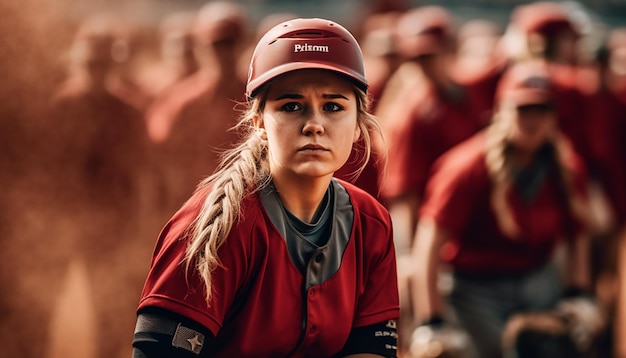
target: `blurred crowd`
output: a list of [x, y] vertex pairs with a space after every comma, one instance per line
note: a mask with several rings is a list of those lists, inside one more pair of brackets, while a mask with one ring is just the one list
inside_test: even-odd
[[[7, 357], [50, 357], [51, 337], [65, 336], [63, 324], [53, 326], [54, 316], [70, 267], [83, 268], [92, 313], [91, 342], [65, 337], [64, 341], [89, 345], [94, 357], [129, 357], [135, 317], [135, 310], [157, 234], [166, 221], [194, 190], [196, 184], [218, 166], [220, 152], [235, 139], [239, 105], [243, 103], [251, 46], [269, 28], [300, 13], [275, 13], [257, 21], [237, 2], [212, 1], [194, 10], [171, 11], [156, 24], [132, 24], [110, 15], [97, 14], [75, 24], [63, 55], [52, 67], [59, 75], [42, 78], [55, 84], [38, 88], [27, 101], [9, 100], [12, 86], [1, 87], [6, 101], [0, 107], [0, 181], [5, 189], [0, 195], [0, 355]], [[444, 357], [441, 346], [420, 353], [411, 343], [412, 331], [421, 324], [416, 301], [410, 288], [416, 265], [411, 252], [433, 165], [442, 155], [490, 126], [497, 107], [497, 88], [504, 73], [517, 62], [538, 61], [545, 67], [555, 92], [559, 131], [584, 163], [586, 172], [585, 223], [590, 239], [591, 294], [604, 312], [602, 327], [593, 334], [589, 357], [626, 357], [626, 330], [625, 241], [626, 195], [626, 29], [603, 24], [571, 3], [536, 2], [514, 7], [505, 23], [486, 18], [462, 18], [442, 6], [409, 6], [402, 1], [383, 2], [370, 8], [352, 31], [362, 47], [374, 110], [385, 132], [366, 170], [356, 179], [354, 173], [361, 159], [358, 142], [350, 160], [337, 176], [356, 183], [389, 207], [394, 223], [401, 296], [400, 354], [410, 357]], [[26, 62], [45, 54], [34, 51], [23, 55]]]

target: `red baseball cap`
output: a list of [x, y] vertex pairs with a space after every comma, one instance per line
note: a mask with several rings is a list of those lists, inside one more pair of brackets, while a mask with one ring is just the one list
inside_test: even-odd
[[546, 66], [542, 63], [534, 62], [523, 62], [512, 65], [503, 75], [498, 84], [496, 95], [496, 103], [511, 102], [518, 106], [540, 104], [552, 104], [553, 98], [551, 83]]

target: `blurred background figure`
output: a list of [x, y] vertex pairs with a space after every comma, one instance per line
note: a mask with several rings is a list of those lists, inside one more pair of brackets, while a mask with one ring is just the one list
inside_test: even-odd
[[623, 127], [620, 113], [624, 112], [623, 105], [608, 89], [610, 82], [606, 55], [599, 51], [599, 58], [592, 50], [604, 46], [591, 42], [599, 37], [591, 22], [590, 16], [581, 5], [570, 3], [536, 2], [519, 6], [513, 9], [509, 26], [505, 35], [505, 49], [513, 59], [528, 58], [539, 58], [546, 62], [555, 91], [559, 127], [564, 135], [570, 140], [574, 149], [584, 160], [589, 176], [589, 196], [591, 220], [590, 226], [593, 278], [596, 293], [607, 307], [611, 307], [616, 295], [614, 281], [617, 236], [623, 221], [623, 189], [616, 182], [624, 182], [624, 167], [618, 153], [623, 153], [622, 145], [616, 143], [624, 141]]
[[[515, 313], [555, 309], [559, 303], [574, 308], [565, 312], [574, 318], [591, 310], [593, 324], [581, 339], [581, 352], [587, 354], [602, 328], [603, 316], [602, 308], [596, 301], [591, 282], [589, 220], [587, 197], [587, 178], [584, 163], [560, 133], [548, 71], [544, 63], [525, 61], [511, 66], [500, 81], [496, 94], [493, 122], [484, 130], [454, 147], [438, 159], [430, 176], [421, 208], [413, 251], [415, 270], [413, 274], [412, 296], [417, 323], [435, 330], [456, 324], [468, 334], [476, 351], [471, 357], [490, 358], [502, 357], [502, 335], [510, 317]], [[444, 290], [439, 279], [447, 271], [453, 282]]]
[[620, 272], [620, 261], [624, 261], [623, 244], [625, 239], [626, 201], [626, 165], [623, 159], [626, 155], [626, 70], [626, 28], [615, 28], [608, 31], [605, 41], [597, 53], [597, 59], [588, 76], [580, 78], [582, 90], [589, 94], [589, 102], [587, 107], [588, 125], [586, 130], [590, 145], [588, 162], [589, 170], [597, 186], [596, 203], [592, 206], [595, 210], [596, 221], [595, 232], [596, 238], [593, 253], [598, 295], [612, 313], [609, 317], [615, 317], [614, 310], [620, 311], [615, 320], [615, 331], [606, 346], [614, 345], [617, 357], [626, 356], [626, 347], [618, 337], [626, 333], [624, 312], [623, 285], [625, 272]]
[[[620, 82], [619, 67], [610, 65], [619, 63], [619, 31], [612, 32], [605, 40], [607, 46], [589, 44], [591, 27], [588, 14], [583, 13], [580, 8], [557, 3], [537, 3], [518, 8], [512, 15], [512, 21], [516, 21], [529, 35], [529, 47], [548, 61], [552, 78], [558, 90], [559, 125], [573, 144], [575, 149], [584, 159], [590, 175], [590, 197], [592, 220], [592, 249], [593, 276], [597, 296], [611, 309], [619, 295], [616, 291], [616, 265], [618, 261], [618, 246], [624, 223], [624, 193], [623, 184], [616, 184], [625, 182], [623, 157], [624, 151], [624, 102], [615, 90]], [[600, 48], [595, 58], [588, 49]]]
[[156, 96], [170, 86], [197, 71], [198, 67], [194, 52], [194, 44], [191, 31], [195, 16], [195, 12], [190, 10], [186, 11], [180, 11], [168, 12], [159, 23], [156, 29], [157, 37], [157, 58], [148, 71], [144, 71], [141, 80], [142, 85], [150, 95], [152, 97]]
[[242, 78], [239, 69], [239, 58], [249, 39], [249, 19], [245, 8], [236, 3], [223, 1], [208, 2], [198, 11], [193, 22], [191, 30], [193, 49], [198, 66], [198, 70], [169, 87], [154, 99], [147, 113], [148, 134], [157, 147], [155, 153], [158, 159], [159, 176], [163, 181], [161, 206], [164, 216], [170, 216], [193, 191], [196, 185], [203, 177], [211, 174], [219, 161], [218, 152], [227, 147], [237, 138], [237, 132], [228, 130], [235, 125], [238, 113], [235, 109], [237, 103], [244, 100], [245, 78]]
[[[452, 66], [455, 60], [456, 32], [455, 22], [452, 16], [446, 9], [436, 6], [425, 6], [411, 9], [403, 14], [396, 22], [395, 31], [397, 50], [403, 61], [388, 81], [379, 101], [376, 112], [385, 130], [389, 161], [387, 169], [381, 176], [382, 187], [381, 196], [388, 206], [394, 222], [394, 233], [399, 265], [398, 274], [400, 281], [402, 318], [400, 323], [408, 328], [412, 325], [406, 276], [414, 263], [408, 261], [419, 208], [432, 163], [442, 154], [456, 144], [470, 137], [485, 125], [482, 114], [490, 100], [480, 100], [481, 96], [490, 97], [489, 93], [472, 88], [469, 84], [458, 81], [453, 77]], [[407, 343], [400, 338], [400, 344]]]
[[503, 56], [499, 49], [499, 45], [504, 30], [500, 24], [493, 20], [478, 18], [467, 20], [460, 27], [457, 34], [457, 41], [456, 62], [453, 68], [456, 72], [456, 76], [463, 77], [476, 76], [477, 73], [490, 72], [502, 67]]
[[[56, 58], [65, 45], [61, 35], [69, 31], [66, 26], [59, 25], [52, 19], [43, 15], [54, 11], [56, 4], [26, 0], [18, 2], [0, 2], [0, 10], [3, 18], [0, 22], [0, 31], [7, 35], [0, 38], [0, 135], [0, 264], [0, 355], [4, 357], [44, 357], [50, 342], [48, 326], [58, 295], [58, 288], [62, 283], [71, 249], [57, 227], [50, 224], [57, 216], [48, 208], [60, 205], [57, 198], [52, 198], [51, 189], [57, 180], [48, 170], [57, 166], [44, 154], [50, 150], [49, 132], [42, 129], [42, 124], [49, 116], [46, 106], [49, 94], [62, 74], [56, 66]], [[51, 28], [56, 29], [51, 37]]]
[[[377, 115], [385, 129], [390, 160], [387, 172], [383, 173], [383, 185], [382, 196], [387, 203], [395, 220], [394, 229], [397, 240], [397, 249], [401, 251], [409, 247], [414, 223], [415, 211], [418, 205], [422, 187], [428, 172], [428, 168], [435, 157], [457, 141], [471, 135], [475, 130], [474, 125], [463, 115], [454, 116], [458, 107], [463, 105], [460, 95], [460, 89], [451, 80], [448, 72], [454, 49], [454, 39], [452, 19], [445, 9], [433, 6], [415, 8], [403, 13], [396, 23], [395, 30], [397, 50], [402, 62], [387, 83], [378, 104]], [[461, 122], [461, 128], [472, 127], [465, 134], [446, 142], [441, 141], [443, 133], [437, 129], [446, 128], [456, 131], [458, 130], [448, 122], [457, 119]], [[433, 148], [430, 141], [437, 142]], [[428, 138], [433, 135], [440, 135], [436, 138]]]
[[361, 26], [359, 33], [359, 40], [362, 45], [364, 59], [369, 86], [368, 90], [373, 101], [374, 109], [376, 107], [388, 80], [397, 69], [402, 62], [402, 58], [398, 52], [395, 28], [398, 20], [403, 13], [399, 11], [387, 11], [389, 12], [375, 13], [370, 15], [365, 18]]
[[511, 13], [510, 22], [506, 32], [503, 36], [503, 49], [511, 62], [532, 58], [543, 59], [549, 66], [550, 76], [558, 98], [556, 102], [559, 115], [559, 125], [564, 134], [572, 141], [576, 150], [584, 157], [588, 157], [589, 145], [585, 130], [587, 118], [584, 109], [587, 95], [580, 91], [577, 80], [585, 57], [582, 52], [581, 41], [585, 34], [585, 28], [582, 23], [574, 20], [573, 13], [564, 3], [552, 2], [533, 2], [515, 7]]
[[545, 1], [538, 1], [520, 5], [512, 9], [507, 36], [511, 37], [506, 49], [510, 57], [514, 59], [521, 59], [535, 57], [546, 58], [551, 63], [571, 65], [579, 64], [581, 54], [579, 44], [579, 40], [583, 34], [583, 24], [575, 21], [571, 10], [564, 3]]
[[147, 107], [149, 100], [149, 95], [135, 80], [135, 57], [143, 43], [135, 24], [106, 13], [97, 13], [80, 20], [72, 40], [72, 44], [65, 58], [66, 84], [69, 87], [80, 82], [85, 83], [89, 81], [96, 85], [102, 84], [106, 90], [138, 111], [143, 112]]
[[152, 167], [150, 143], [142, 113], [129, 99], [126, 91], [119, 92], [121, 82], [116, 71], [117, 28], [108, 16], [96, 16], [80, 22], [70, 47], [67, 62], [67, 76], [53, 95], [47, 126], [51, 130], [48, 135], [53, 153], [49, 159], [56, 163], [57, 171], [53, 173], [57, 198], [65, 204], [57, 209], [63, 221], [55, 224], [72, 226], [64, 236], [64, 240], [70, 240], [72, 253], [70, 260], [84, 264], [88, 285], [87, 290], [92, 293], [95, 325], [99, 339], [94, 346], [100, 357], [120, 357], [127, 353], [123, 348], [134, 323], [126, 318], [126, 312], [138, 294], [136, 278], [143, 273], [143, 266], [136, 261], [132, 264], [127, 261], [128, 257], [144, 258], [150, 251], [150, 243], [141, 240], [146, 211], [150, 204]]
[[137, 212], [142, 198], [141, 179], [150, 164], [149, 152], [150, 146], [142, 113], [119, 90], [121, 81], [115, 71], [116, 26], [107, 16], [96, 16], [81, 23], [73, 40], [67, 61], [67, 76], [52, 98], [52, 114], [49, 125], [55, 129], [51, 135], [55, 142], [53, 148], [59, 148], [58, 159], [59, 169], [66, 177], [62, 190], [69, 190], [69, 202], [83, 205], [86, 198], [94, 205], [111, 209], [120, 215], [130, 215]]

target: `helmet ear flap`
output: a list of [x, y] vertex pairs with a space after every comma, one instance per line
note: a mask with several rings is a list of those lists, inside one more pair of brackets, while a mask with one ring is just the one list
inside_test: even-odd
[[368, 85], [366, 79], [362, 53], [359, 45], [353, 35], [342, 26], [329, 20], [314, 18], [300, 18], [286, 21], [273, 27], [261, 38], [255, 47], [249, 67], [246, 94], [249, 98], [255, 97], [261, 87], [277, 76], [293, 71], [303, 69], [320, 69], [332, 71], [347, 77], [365, 92]]

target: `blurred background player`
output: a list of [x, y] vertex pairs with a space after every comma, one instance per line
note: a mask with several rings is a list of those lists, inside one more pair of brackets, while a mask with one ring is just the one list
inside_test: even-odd
[[194, 43], [191, 31], [196, 13], [190, 10], [188, 11], [176, 11], [166, 14], [157, 26], [156, 31], [157, 58], [150, 65], [149, 70], [142, 71], [140, 81], [142, 85], [152, 98], [156, 96], [170, 86], [197, 71], [198, 67], [194, 52]]
[[228, 130], [236, 124], [237, 113], [235, 107], [244, 100], [245, 78], [240, 77], [239, 66], [239, 57], [248, 40], [248, 16], [244, 7], [236, 3], [217, 1], [207, 3], [197, 13], [191, 30], [198, 70], [168, 88], [154, 99], [147, 113], [148, 132], [152, 141], [157, 146], [158, 166], [163, 184], [162, 208], [166, 217], [176, 210], [194, 189], [202, 177], [212, 172], [219, 161], [218, 152], [236, 141], [237, 134]]
[[[616, 309], [623, 313], [623, 291], [620, 293], [625, 273], [620, 272], [620, 262], [624, 261], [623, 244], [625, 239], [626, 201], [626, 168], [623, 159], [626, 154], [626, 80], [626, 28], [615, 28], [608, 31], [604, 45], [597, 53], [597, 59], [588, 76], [582, 78], [581, 82], [582, 90], [589, 94], [589, 100], [587, 108], [587, 115], [590, 119], [586, 130], [589, 141], [589, 169], [600, 190], [594, 206], [597, 219], [595, 245], [593, 249], [595, 274], [598, 296], [612, 311]], [[624, 315], [617, 315], [615, 322], [616, 330], [612, 336], [612, 342], [606, 346], [616, 345], [616, 357], [623, 355], [626, 349], [618, 338], [624, 331]]]
[[458, 73], [459, 76], [475, 76], [475, 72], [480, 72], [493, 67], [501, 61], [502, 57], [498, 47], [504, 30], [500, 24], [493, 20], [478, 18], [473, 18], [460, 25], [456, 36], [457, 40], [456, 62], [455, 67], [459, 67], [458, 71], [464, 73]]
[[452, 16], [443, 8], [435, 6], [424, 6], [407, 11], [398, 21], [396, 28], [398, 52], [404, 60], [389, 82], [380, 100], [377, 112], [386, 131], [390, 158], [388, 170], [384, 175], [383, 198], [387, 201], [395, 221], [399, 250], [410, 247], [416, 214], [431, 163], [441, 154], [455, 144], [467, 138], [484, 126], [479, 120], [467, 89], [455, 81], [450, 72], [455, 53], [455, 29]]
[[[551, 309], [563, 298], [589, 298], [588, 302], [594, 302], [591, 282], [589, 222], [587, 199], [587, 178], [584, 163], [560, 133], [548, 71], [544, 63], [533, 61], [513, 64], [500, 81], [496, 94], [493, 122], [489, 127], [454, 147], [437, 160], [427, 186], [413, 248], [415, 270], [413, 275], [412, 297], [417, 321], [435, 330], [443, 325], [456, 322], [471, 338], [478, 358], [502, 357], [501, 344], [503, 330], [512, 314], [520, 312]], [[449, 291], [443, 292], [438, 280], [442, 272], [450, 272], [452, 281]], [[598, 317], [601, 312], [598, 305], [592, 304]], [[560, 260], [555, 259], [556, 252], [562, 252]]]
[[559, 125], [561, 129], [574, 144], [575, 149], [585, 157], [588, 145], [585, 130], [585, 123], [587, 119], [584, 115], [585, 94], [581, 93], [577, 85], [577, 78], [581, 67], [584, 63], [581, 48], [581, 39], [584, 34], [582, 24], [574, 21], [571, 11], [564, 4], [555, 2], [535, 2], [527, 4], [520, 5], [512, 10], [509, 28], [504, 36], [507, 54], [512, 61], [534, 58], [543, 59], [548, 64], [551, 78], [558, 98]]
[[87, 288], [94, 302], [81, 302], [93, 308], [94, 326], [105, 338], [93, 344], [99, 357], [121, 357], [125, 351], [120, 343], [127, 339], [124, 331], [132, 328], [132, 323], [119, 317], [120, 312], [128, 309], [128, 302], [139, 293], [134, 289], [137, 272], [142, 273], [142, 267], [131, 263], [120, 265], [128, 256], [143, 257], [146, 243], [141, 240], [141, 232], [154, 188], [151, 184], [152, 172], [151, 144], [148, 137], [142, 112], [130, 102], [124, 92], [119, 91], [121, 80], [116, 69], [117, 24], [107, 16], [95, 16], [80, 23], [70, 48], [67, 65], [67, 76], [53, 95], [47, 126], [54, 129], [48, 134], [50, 141], [50, 157], [57, 165], [53, 177], [62, 179], [56, 182], [56, 195], [64, 205], [56, 209], [60, 216], [55, 226], [67, 225], [63, 242], [57, 242], [61, 246], [69, 245], [73, 252], [66, 268], [71, 268], [70, 262], [79, 262], [84, 268]]
[[120, 215], [130, 215], [137, 212], [142, 196], [139, 180], [146, 173], [150, 163], [150, 147], [142, 112], [118, 91], [120, 80], [117, 76], [115, 59], [113, 55], [117, 37], [115, 23], [107, 16], [98, 16], [83, 21], [77, 30], [69, 52], [66, 77], [53, 96], [51, 119], [56, 129], [52, 135], [53, 148], [59, 148], [57, 162], [65, 165], [58, 168], [65, 175], [66, 181], [60, 189], [69, 193], [68, 203], [81, 203], [88, 198], [93, 205], [113, 208]]
[[432, 163], [449, 148], [471, 136], [483, 127], [477, 100], [472, 96], [482, 92], [473, 90], [453, 78], [451, 68], [455, 58], [455, 26], [453, 17], [446, 9], [436, 6], [425, 6], [411, 9], [400, 16], [395, 27], [397, 50], [403, 61], [389, 80], [381, 96], [376, 112], [385, 130], [389, 158], [387, 170], [381, 173], [382, 192], [381, 197], [389, 208], [394, 221], [394, 235], [398, 252], [399, 274], [403, 316], [407, 319], [401, 319], [401, 326], [411, 327], [410, 299], [404, 273], [411, 271], [412, 263], [403, 259], [409, 258], [418, 212]]
[[51, 149], [49, 135], [54, 128], [45, 125], [50, 118], [47, 103], [50, 93], [63, 73], [57, 66], [59, 53], [66, 47], [66, 42], [60, 37], [50, 35], [52, 31], [57, 35], [69, 33], [68, 26], [61, 26], [52, 18], [34, 15], [54, 11], [56, 4], [27, 0], [17, 3], [0, 2], [0, 9], [3, 19], [0, 23], [0, 31], [14, 36], [2, 36], [0, 43], [2, 53], [0, 60], [0, 161], [0, 259], [0, 354], [7, 357], [43, 357], [48, 351], [50, 339], [49, 324], [66, 268], [68, 257], [72, 251], [64, 232], [54, 225], [59, 216], [52, 208], [59, 207], [59, 201], [54, 192], [60, 179], [54, 175], [57, 165], [47, 154]]

